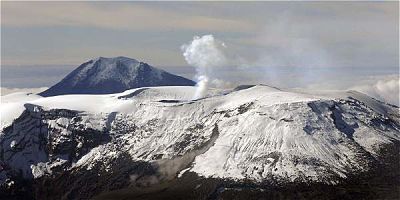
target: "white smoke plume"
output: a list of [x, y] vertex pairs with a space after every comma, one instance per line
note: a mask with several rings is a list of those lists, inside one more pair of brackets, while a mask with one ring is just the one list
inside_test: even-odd
[[195, 36], [189, 44], [184, 44], [181, 48], [183, 52], [183, 55], [188, 64], [196, 68], [197, 89], [194, 98], [195, 99], [201, 98], [205, 96], [209, 87], [210, 83], [215, 82], [217, 79], [216, 75], [219, 71], [215, 68], [227, 66], [228, 62], [228, 58], [224, 52], [227, 46], [222, 42], [214, 38], [213, 35], [205, 35], [201, 37]]
[[389, 76], [379, 80], [377, 80], [374, 82], [356, 86], [349, 89], [351, 89], [356, 90], [364, 93], [382, 101], [395, 105], [400, 106], [399, 95], [400, 95], [399, 91], [400, 87], [400, 77], [398, 76]]
[[[284, 88], [303, 87], [308, 84], [319, 82], [319, 79], [323, 80], [325, 76], [330, 74], [329, 67], [336, 66], [334, 56], [329, 50], [321, 38], [316, 34], [315, 27], [311, 25], [298, 24], [290, 12], [286, 12], [268, 21], [264, 30], [248, 42], [253, 45], [257, 45], [261, 47], [255, 54], [256, 55], [255, 62], [250, 65], [258, 67], [257, 71], [261, 71], [263, 76], [257, 78], [266, 84]], [[324, 73], [317, 73], [319, 69], [324, 69]], [[283, 71], [287, 71], [287, 74], [282, 74]], [[289, 74], [292, 77], [284, 77]]]

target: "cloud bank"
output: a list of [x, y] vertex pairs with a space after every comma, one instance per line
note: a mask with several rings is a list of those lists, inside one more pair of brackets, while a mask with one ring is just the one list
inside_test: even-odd
[[147, 4], [141, 3], [123, 3], [119, 2], [114, 4], [105, 2], [3, 2], [2, 25], [18, 27], [31, 27], [68, 26], [108, 28], [112, 29], [121, 30], [148, 31], [177, 29], [190, 30], [215, 31], [238, 30], [237, 27], [243, 27], [246, 29], [254, 29], [253, 25], [240, 20], [233, 20], [224, 18], [209, 16], [181, 14], [183, 12], [176, 12], [156, 6], [160, 3], [155, 2]]
[[2, 87], [0, 88], [1, 90], [1, 96], [2, 96], [13, 93], [20, 92], [24, 92], [35, 93], [33, 94], [39, 93], [47, 89], [48, 89], [48, 87], [32, 88], [10, 88]]
[[[398, 66], [398, 2], [111, 2], [2, 2], [1, 14], [2, 38], [2, 65], [59, 64], [78, 64], [90, 57], [103, 56], [118, 56], [123, 55], [143, 60], [154, 65], [185, 66], [184, 60], [177, 49], [181, 44], [196, 34], [214, 33], [232, 46], [239, 46], [242, 52], [235, 52], [250, 61], [260, 48], [268, 51], [271, 62], [275, 62], [274, 52], [282, 52], [284, 46], [295, 38], [297, 43], [292, 49], [296, 50], [302, 47], [304, 43], [309, 46], [307, 52], [316, 52], [312, 49], [321, 47], [334, 57], [335, 65], [342, 67], [353, 66], [359, 67]], [[319, 64], [318, 56], [310, 57], [310, 61], [293, 55], [289, 58], [299, 63], [303, 62]], [[276, 62], [284, 64], [291, 64], [287, 58]], [[275, 33], [281, 33], [280, 28], [285, 31], [283, 37]], [[318, 42], [309, 42], [308, 37]]]

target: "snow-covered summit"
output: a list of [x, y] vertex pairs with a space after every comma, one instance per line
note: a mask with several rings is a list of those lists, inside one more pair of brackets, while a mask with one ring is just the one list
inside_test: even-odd
[[66, 94], [107, 94], [121, 92], [132, 88], [156, 86], [191, 86], [195, 85], [195, 82], [185, 78], [175, 75], [169, 73], [151, 66], [146, 63], [137, 61], [137, 60], [125, 57], [116, 57], [112, 58], [98, 57], [100, 58], [93, 59], [81, 65], [69, 74], [61, 81], [52, 87], [39, 94], [43, 96], [52, 96]]
[[[151, 183], [168, 180], [186, 173], [195, 173], [202, 177], [259, 183], [275, 181], [280, 182], [319, 182], [331, 184], [347, 178], [350, 175], [369, 170], [375, 163], [380, 162], [380, 151], [384, 147], [400, 141], [400, 125], [398, 108], [380, 102], [355, 91], [330, 93], [326, 92], [313, 93], [309, 91], [289, 91], [261, 85], [236, 88], [229, 92], [217, 90], [210, 91], [205, 99], [191, 100], [197, 88], [189, 86], [147, 87], [128, 90], [121, 93], [102, 95], [63, 95], [29, 100], [17, 105], [22, 106], [22, 111], [7, 119], [12, 122], [2, 127], [1, 141], [2, 163], [10, 169], [17, 171], [26, 179], [49, 177], [55, 174], [68, 174], [69, 180], [58, 179], [58, 185], [69, 185], [72, 181], [79, 190], [90, 190], [79, 184], [85, 182], [82, 177], [98, 180], [102, 177], [119, 177], [118, 181], [102, 182], [106, 188], [116, 182], [131, 183]], [[0, 177], [10, 178], [11, 172], [5, 171]]]

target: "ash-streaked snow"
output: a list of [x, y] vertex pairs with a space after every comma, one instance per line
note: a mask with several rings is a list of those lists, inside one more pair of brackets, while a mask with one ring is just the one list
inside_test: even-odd
[[[42, 113], [49, 112], [50, 118], [41, 121], [52, 131], [45, 132], [46, 135], [59, 134], [63, 136], [53, 144], [62, 144], [66, 138], [71, 138], [72, 127], [79, 127], [97, 133], [107, 134], [113, 137], [110, 141], [92, 148], [86, 153], [77, 157], [67, 169], [91, 169], [101, 163], [105, 171], [109, 170], [108, 164], [126, 152], [133, 161], [156, 163], [165, 176], [177, 175], [182, 170], [195, 172], [202, 176], [235, 179], [249, 179], [259, 182], [273, 178], [286, 181], [318, 181], [334, 183], [337, 177], [344, 177], [354, 171], [367, 170], [369, 160], [374, 159], [382, 144], [387, 144], [394, 140], [400, 140], [398, 108], [388, 105], [356, 92], [319, 92], [286, 90], [260, 85], [230, 91], [210, 90], [206, 98], [195, 100], [190, 100], [196, 91], [195, 87], [188, 86], [172, 87], [153, 87], [133, 89], [121, 93], [105, 95], [68, 95], [40, 98], [22, 96], [17, 109], [10, 111], [11, 102], [1, 103], [1, 114], [2, 134], [14, 134], [12, 139], [2, 138], [3, 150], [18, 149], [18, 144], [29, 139], [30, 135], [40, 133], [43, 129], [36, 131], [33, 126], [30, 133], [18, 132], [18, 126], [31, 126], [29, 115], [14, 124], [14, 129], [4, 129], [24, 111], [24, 104], [30, 112], [38, 116]], [[64, 155], [53, 154], [51, 161], [43, 151], [33, 143], [16, 153], [10, 154], [4, 162], [17, 169], [23, 170], [27, 177], [39, 177], [51, 172], [54, 167], [67, 163]], [[65, 109], [75, 111], [71, 114], [58, 115], [55, 109]], [[75, 148], [79, 148], [83, 145], [81, 140]], [[34, 156], [26, 152], [37, 152]]]

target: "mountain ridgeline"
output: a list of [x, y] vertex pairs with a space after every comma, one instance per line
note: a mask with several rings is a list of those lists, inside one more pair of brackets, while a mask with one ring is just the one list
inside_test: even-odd
[[141, 199], [247, 199], [399, 199], [400, 171], [400, 118], [398, 108], [378, 101], [355, 91], [312, 94], [306, 91], [292, 91], [261, 85], [251, 86], [242, 86], [230, 91], [220, 90], [210, 90], [205, 99], [191, 100], [197, 87], [186, 86], [145, 87], [108, 95], [63, 95], [50, 98], [19, 94], [19, 103], [13, 95], [3, 97], [1, 114], [0, 145], [0, 199]]
[[231, 90], [210, 88], [204, 98], [192, 100], [198, 89], [193, 81], [166, 72], [127, 57], [107, 58], [100, 57], [82, 64], [57, 84], [39, 95], [18, 93], [3, 96], [0, 109], [0, 199], [74, 200], [79, 199], [175, 199], [205, 200], [240, 199], [399, 199], [400, 170], [400, 119], [399, 108], [372, 98], [356, 91], [322, 91], [283, 89], [262, 85], [243, 85]]
[[128, 89], [143, 87], [160, 86], [192, 86], [196, 84], [194, 81], [164, 71], [151, 66], [146, 63], [137, 61], [137, 60], [125, 57], [108, 58], [100, 57], [99, 58], [91, 60], [81, 65], [69, 74], [61, 81], [47, 90], [39, 94], [44, 97], [68, 94], [108, 94], [122, 92]]

